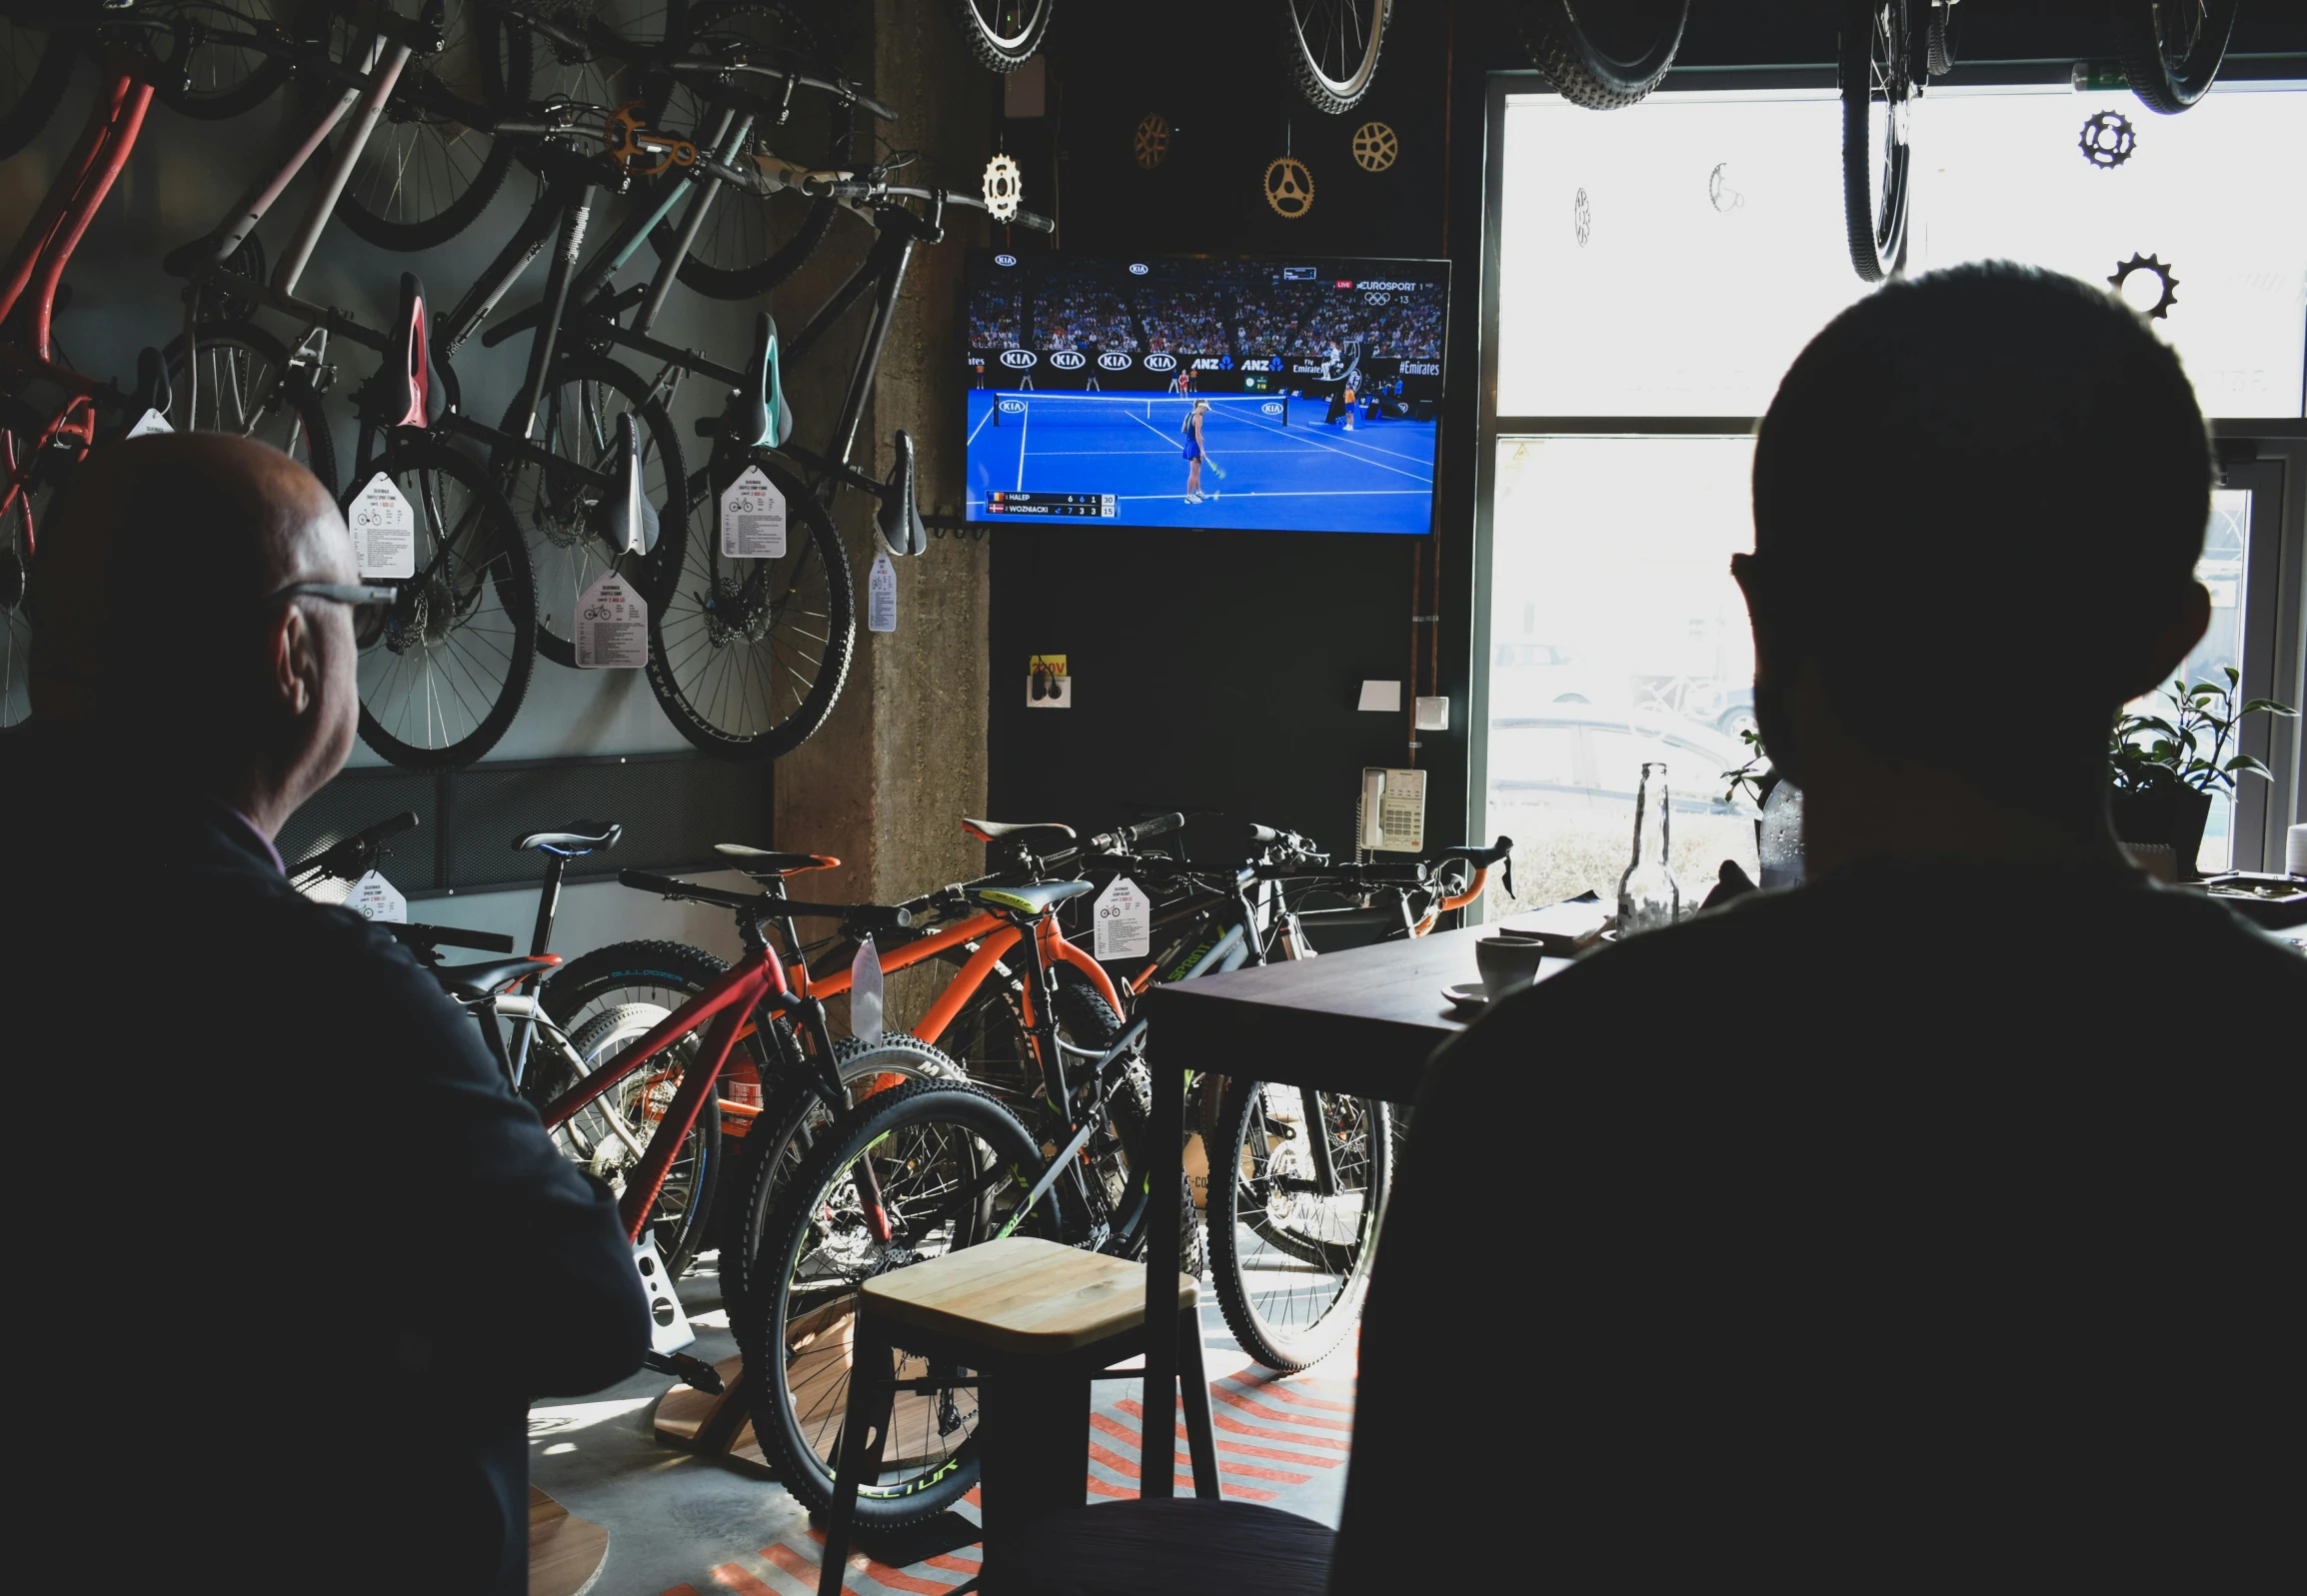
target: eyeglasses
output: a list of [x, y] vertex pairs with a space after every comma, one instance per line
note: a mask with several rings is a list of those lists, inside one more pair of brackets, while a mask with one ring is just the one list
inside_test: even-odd
[[351, 606], [356, 633], [365, 637], [382, 624], [399, 597], [399, 590], [390, 586], [319, 583], [296, 583], [266, 596], [259, 604], [266, 605], [303, 597], [309, 597]]

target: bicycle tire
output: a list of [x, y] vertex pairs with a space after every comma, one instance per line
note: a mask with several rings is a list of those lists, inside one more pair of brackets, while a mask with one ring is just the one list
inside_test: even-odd
[[[2166, 41], [2156, 0], [2121, 0], [2117, 13], [2118, 56], [2136, 98], [2158, 114], [2178, 114], [2192, 107], [2208, 92], [2223, 64], [2240, 0], [2206, 0], [2203, 26], [2190, 42]], [[2172, 45], [2182, 45], [2174, 56]]]
[[[1153, 1078], [1150, 1067], [1141, 1061], [1130, 1066], [1127, 1080], [1109, 1101], [1109, 1128], [1084, 1151], [1100, 1183], [1115, 1236], [1106, 1249], [1118, 1256], [1143, 1261], [1154, 1166], [1164, 1164], [1151, 1147]], [[1085, 1045], [1102, 1053], [1120, 1040], [1126, 1024], [1080, 970], [1062, 965], [1052, 1006], [1063, 1027]], [[1176, 1179], [1181, 1200], [1178, 1261], [1180, 1271], [1199, 1278], [1207, 1268], [1199, 1215], [1193, 1204], [1190, 1183], [1180, 1168]]]
[[973, 59], [986, 70], [1003, 76], [1018, 70], [1041, 49], [1054, 14], [1056, 0], [950, 0], [953, 19]]
[[[633, 413], [642, 432], [646, 495], [659, 513], [658, 545], [645, 557], [611, 556], [599, 530], [600, 504], [586, 499], [581, 483], [553, 484], [552, 469], [500, 448], [492, 462], [528, 549], [538, 595], [537, 648], [556, 665], [575, 669], [574, 619], [577, 606], [592, 583], [615, 568], [628, 577], [654, 613], [662, 607], [688, 538], [687, 468], [677, 428], [649, 384], [628, 367], [599, 355], [577, 354], [558, 359], [540, 402], [544, 447], [566, 456], [559, 442], [570, 438], [569, 389], [575, 387], [576, 426], [581, 465], [596, 464], [616, 441], [616, 415]], [[518, 395], [508, 409], [500, 430], [516, 438], [527, 434], [529, 417], [517, 414]], [[605, 406], [595, 388], [615, 393], [623, 409]]]
[[[725, 1160], [721, 1115], [707, 1106], [679, 1145], [651, 1213], [651, 1229], [670, 1276], [678, 1280], [694, 1261], [709, 1231], [716, 1184]], [[599, 1100], [579, 1110], [551, 1133], [557, 1149], [623, 1194], [623, 1175], [638, 1159], [621, 1139], [607, 1132]], [[631, 1003], [603, 1009], [568, 1038], [580, 1061], [607, 1063], [642, 1038], [670, 1012], [656, 1003]], [[671, 1045], [664, 1057], [681, 1057], [680, 1070], [649, 1065], [608, 1091], [628, 1106], [644, 1092], [657, 1113], [621, 1114], [630, 1131], [660, 1116], [679, 1088], [681, 1073], [693, 1061], [702, 1036], [693, 1031]], [[532, 1074], [524, 1083], [524, 1095], [541, 1109], [580, 1078], [556, 1050], [531, 1051]]]
[[[415, 578], [362, 578], [402, 590], [390, 617], [360, 637], [361, 736], [376, 753], [407, 770], [458, 770], [484, 756], [508, 730], [526, 694], [536, 647], [534, 583], [518, 528], [489, 471], [427, 433], [391, 433], [381, 454], [341, 492], [340, 503], [350, 517], [353, 502], [379, 472], [392, 478], [416, 511]], [[420, 660], [422, 724], [411, 728], [406, 705], [391, 702], [388, 690], [405, 676], [399, 661]], [[480, 627], [491, 596], [499, 619]], [[452, 654], [447, 645], [462, 634], [463, 646]], [[485, 703], [476, 706], [468, 687], [478, 691]], [[408, 741], [412, 729], [426, 741]]]
[[[917, 1179], [950, 1163], [983, 1195], [962, 1204], [944, 1238], [933, 1229], [905, 1263], [952, 1252], [991, 1238], [1045, 1163], [1028, 1126], [990, 1094], [969, 1083], [921, 1081], [876, 1094], [829, 1126], [777, 1205], [747, 1333], [741, 1335], [757, 1441], [782, 1484], [809, 1509], [823, 1511], [831, 1504], [833, 1468], [848, 1380], [848, 1341], [839, 1327], [854, 1322], [856, 1283], [890, 1260], [885, 1249], [855, 1269], [840, 1268], [844, 1249], [862, 1260], [880, 1243], [857, 1241], [863, 1220], [848, 1223], [856, 1160], [876, 1148], [889, 1148], [881, 1160]], [[943, 1397], [893, 1421], [883, 1481], [860, 1487], [854, 1523], [866, 1532], [893, 1529], [933, 1517], [959, 1502], [978, 1482], [975, 1435], [947, 1444], [960, 1429], [962, 1397], [950, 1386]], [[1064, 1242], [1074, 1233], [1063, 1181], [1056, 1184], [1019, 1230]], [[941, 1426], [933, 1439], [924, 1423], [922, 1471], [893, 1481], [906, 1467], [912, 1419], [918, 1416]], [[906, 1190], [893, 1178], [881, 1187], [892, 1222], [902, 1227], [910, 1215]], [[805, 1266], [805, 1249], [820, 1287], [797, 1296], [794, 1279]], [[954, 1200], [944, 1191], [932, 1191], [929, 1211]]]
[[[1359, 104], [1374, 83], [1393, 0], [1278, 0], [1276, 16], [1283, 68], [1297, 94], [1317, 112], [1337, 116]], [[1335, 60], [1329, 59], [1328, 46], [1336, 43]]]
[[[584, 55], [534, 33], [522, 18], [491, 12], [492, 24], [499, 30], [494, 57], [484, 58], [488, 102], [511, 115], [523, 113], [532, 105], [562, 100], [573, 104], [614, 106], [639, 96], [632, 65], [601, 48]], [[587, 25], [597, 22], [644, 54], [679, 52], [688, 39], [688, 0], [595, 0], [582, 14]], [[513, 84], [521, 79], [519, 66], [507, 73], [507, 62], [525, 62], [527, 75], [523, 89], [516, 95]], [[565, 18], [577, 8], [564, 6]]]
[[[1245, 1352], [1263, 1366], [1285, 1373], [1303, 1369], [1335, 1350], [1355, 1324], [1366, 1289], [1391, 1176], [1393, 1145], [1384, 1102], [1316, 1093], [1313, 1097], [1326, 1129], [1333, 1103], [1349, 1105], [1359, 1130], [1363, 1176], [1358, 1203], [1340, 1205], [1324, 1228], [1353, 1230], [1351, 1242], [1308, 1236], [1273, 1218], [1273, 1160], [1282, 1143], [1272, 1138], [1262, 1154], [1253, 1146], [1251, 1127], [1282, 1093], [1296, 1096], [1303, 1125], [1303, 1091], [1251, 1080], [1229, 1083], [1211, 1168], [1208, 1199], [1210, 1271], [1226, 1323]], [[1301, 1283], [1275, 1291], [1252, 1283], [1256, 1274], [1304, 1275], [1307, 1267], [1334, 1278], [1334, 1285]], [[1354, 1137], [1347, 1136], [1331, 1149], [1342, 1182], [1351, 1168]], [[1290, 1304], [1317, 1310], [1300, 1317]]]
[[[196, 335], [200, 375], [196, 391], [187, 389], [185, 339], [181, 334], [163, 351], [173, 399], [167, 419], [174, 430], [223, 432], [265, 443], [303, 464], [334, 498], [339, 496], [338, 464], [330, 425], [318, 393], [309, 384], [295, 380], [285, 345], [261, 327], [238, 319], [200, 323]], [[182, 414], [186, 392], [193, 391], [194, 414]]]
[[[778, 462], [758, 455], [756, 461], [787, 502], [788, 554], [775, 561], [729, 558], [721, 555], [717, 499], [705, 468], [692, 475], [689, 494], [691, 523], [680, 566], [664, 604], [652, 609], [648, 681], [666, 715], [690, 744], [718, 757], [741, 761], [775, 758], [797, 748], [822, 728], [839, 700], [851, 664], [857, 625], [850, 567], [838, 530], [813, 493]], [[804, 621], [826, 628], [822, 638], [805, 630]], [[779, 670], [803, 685], [797, 690], [775, 675]]]
[[0, 427], [0, 468], [12, 482], [20, 471], [26, 478], [23, 491], [0, 518], [0, 737], [11, 735], [30, 719], [29, 675], [33, 628], [29, 603], [34, 567], [34, 536], [47, 504], [53, 500], [53, 488], [41, 481], [30, 455], [38, 436]]
[[[155, 97], [179, 113], [198, 120], [221, 120], [240, 115], [264, 102], [289, 79], [294, 65], [287, 57], [207, 38], [192, 51], [191, 59], [155, 87]], [[236, 22], [260, 24], [277, 20], [275, 13], [304, 10], [297, 0], [235, 0]]]
[[1942, 77], [1953, 71], [1959, 60], [1959, 40], [1961, 20], [1949, 0], [1924, 0], [1928, 7], [1923, 69], [1932, 77]]
[[[751, 198], [726, 189], [717, 195], [706, 222], [679, 268], [679, 282], [708, 297], [726, 300], [752, 299], [785, 282], [811, 258], [827, 237], [841, 205], [830, 196], [813, 200], [791, 193]], [[820, 37], [798, 10], [781, 0], [710, 0], [692, 13], [689, 38], [692, 49], [708, 48], [716, 36], [736, 35], [831, 77]], [[820, 170], [849, 167], [855, 144], [855, 112], [827, 95], [797, 94], [794, 113], [776, 135], [777, 155]], [[688, 89], [676, 89], [652, 106], [653, 119], [708, 140], [713, 130], [702, 125], [707, 109]], [[651, 245], [663, 259], [674, 253], [686, 204], [651, 232]], [[770, 142], [758, 133], [750, 142], [761, 153], [770, 153]]]
[[[1838, 73], [1843, 114], [1843, 184], [1847, 242], [1854, 271], [1868, 283], [1884, 282], [1902, 270], [1907, 240], [1910, 158], [1905, 115], [1912, 89], [1907, 0], [1854, 0], [1846, 5], [1838, 45]], [[1884, 123], [1878, 140], [1873, 121], [1878, 104], [1884, 108]]]
[[[723, 1302], [736, 1326], [746, 1322], [757, 1260], [765, 1243], [777, 1200], [821, 1133], [838, 1116], [812, 1081], [788, 1078], [755, 1119], [736, 1158], [719, 1231], [719, 1273]], [[837, 1067], [856, 1100], [914, 1079], [965, 1080], [963, 1068], [943, 1051], [904, 1032], [888, 1032], [876, 1043], [849, 1036], [836, 1041]], [[855, 1083], [862, 1078], [868, 1089], [860, 1094]]]
[[1522, 0], [1516, 7], [1518, 29], [1532, 61], [1566, 100], [1584, 108], [1610, 111], [1637, 103], [1656, 87], [1673, 64], [1688, 20], [1688, 0], [1647, 0], [1640, 4], [1595, 7], [1576, 0]]
[[78, 55], [71, 40], [29, 28], [10, 18], [0, 17], [0, 58], [7, 63], [0, 80], [10, 98], [0, 108], [0, 160], [18, 154], [40, 133], [56, 110], [68, 85]]
[[[502, 81], [505, 96], [527, 97], [529, 61], [526, 54], [489, 66], [503, 46], [500, 33], [473, 20], [481, 0], [448, 0], [442, 51], [429, 58], [412, 58], [353, 169], [334, 214], [357, 238], [389, 252], [417, 252], [448, 243], [481, 216], [503, 185], [514, 161], [514, 146], [483, 131], [491, 121], [492, 77]], [[364, 47], [370, 35], [348, 17], [337, 16], [328, 24], [332, 55], [341, 60]], [[341, 152], [345, 133], [339, 132], [327, 145], [331, 161]], [[407, 14], [416, 0], [387, 0]]]

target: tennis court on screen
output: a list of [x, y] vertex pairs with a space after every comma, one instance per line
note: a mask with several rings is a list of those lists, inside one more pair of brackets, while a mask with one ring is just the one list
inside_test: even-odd
[[991, 493], [1114, 495], [1117, 513], [1112, 521], [1014, 518], [1019, 524], [1176, 527], [1422, 534], [1429, 530], [1434, 436], [1433, 422], [1357, 420], [1354, 432], [1323, 423], [1326, 401], [1277, 395], [1210, 395], [1201, 435], [1210, 462], [1201, 473], [1202, 504], [1187, 504], [1183, 425], [1193, 399], [1167, 395], [972, 390], [969, 398], [969, 517], [1001, 525], [1013, 518], [987, 512]]

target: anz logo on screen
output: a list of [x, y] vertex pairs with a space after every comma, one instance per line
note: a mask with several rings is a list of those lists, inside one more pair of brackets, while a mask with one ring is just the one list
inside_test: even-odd
[[1055, 369], [1071, 371], [1082, 368], [1086, 363], [1086, 357], [1079, 352], [1068, 350], [1053, 353], [1050, 358], [1051, 364]]
[[1116, 352], [1109, 352], [1099, 355], [1098, 363], [1101, 368], [1110, 371], [1120, 371], [1127, 370], [1131, 364], [1131, 356]]
[[1004, 351], [1001, 356], [1002, 365], [1016, 369], [1030, 368], [1036, 364], [1038, 358], [1034, 352], [1021, 349], [1010, 349]]
[[1174, 369], [1176, 362], [1174, 357], [1164, 353], [1156, 353], [1146, 356], [1144, 363], [1147, 369], [1153, 371], [1168, 371]]

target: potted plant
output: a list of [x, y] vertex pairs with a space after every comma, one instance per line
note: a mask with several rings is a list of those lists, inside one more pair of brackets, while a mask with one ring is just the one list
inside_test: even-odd
[[2112, 818], [2118, 838], [2129, 843], [2170, 845], [2182, 874], [2191, 874], [2215, 793], [2232, 797], [2240, 776], [2270, 774], [2261, 762], [2234, 749], [2240, 720], [2256, 712], [2291, 718], [2295, 710], [2269, 699], [2251, 699], [2235, 707], [2240, 672], [2229, 666], [2222, 671], [2226, 682], [2174, 680], [2166, 696], [2173, 708], [2169, 717], [2123, 713], [2113, 722], [2109, 751]]

